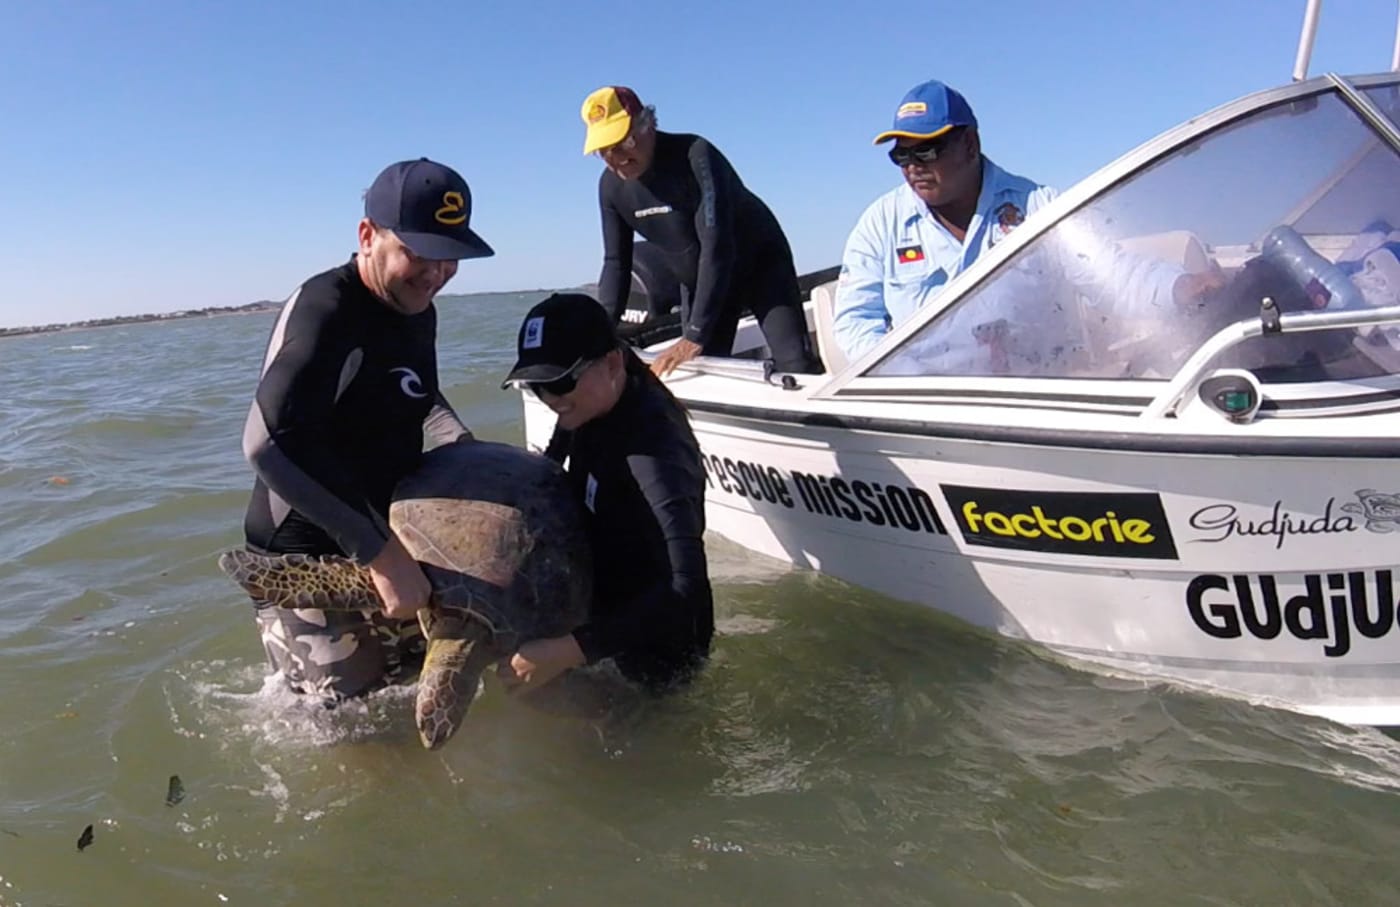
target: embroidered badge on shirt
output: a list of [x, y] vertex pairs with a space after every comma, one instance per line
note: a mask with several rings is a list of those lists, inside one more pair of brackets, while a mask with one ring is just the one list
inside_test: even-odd
[[997, 207], [994, 211], [997, 223], [997, 228], [989, 239], [992, 246], [999, 240], [1006, 237], [1012, 229], [1024, 221], [1024, 214], [1018, 206], [1008, 201]]
[[1008, 202], [998, 207], [995, 211], [999, 225], [1004, 233], [1024, 221], [1024, 213], [1013, 203]]
[[584, 502], [589, 511], [596, 513], [595, 506], [595, 502], [598, 485], [596, 477], [591, 473], [587, 476], [585, 490], [585, 498]]
[[922, 246], [917, 244], [908, 246], [898, 247], [896, 251], [897, 259], [899, 263], [911, 263], [923, 261], [925, 257]]

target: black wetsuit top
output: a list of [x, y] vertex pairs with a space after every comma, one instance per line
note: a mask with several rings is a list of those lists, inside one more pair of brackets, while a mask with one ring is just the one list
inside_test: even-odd
[[701, 136], [657, 131], [654, 159], [646, 172], [636, 180], [623, 180], [607, 169], [599, 179], [599, 197], [604, 245], [604, 266], [600, 277], [599, 300], [615, 319], [621, 317], [631, 284], [633, 231], [639, 233], [664, 253], [674, 274], [689, 292], [689, 305], [683, 308], [683, 337], [705, 347], [736, 291], [771, 261], [791, 272], [791, 250], [777, 220], [768, 207], [745, 186], [727, 159]]
[[466, 431], [439, 392], [435, 347], [436, 309], [409, 316], [391, 310], [364, 286], [353, 258], [349, 263], [310, 278], [286, 302], [274, 328], [242, 443], [257, 476], [244, 522], [248, 545], [269, 552], [341, 553], [366, 563], [377, 555], [390, 535], [386, 516], [394, 484], [420, 462], [425, 430], [438, 441], [453, 440]]
[[640, 376], [629, 373], [623, 395], [611, 411], [576, 430], [567, 441], [568, 475], [585, 506], [595, 570], [593, 610], [589, 622], [572, 633], [590, 664], [611, 656], [625, 675], [645, 683], [664, 685], [691, 673], [708, 652], [713, 630], [713, 607], [704, 548], [704, 478], [698, 446], [684, 413], [663, 389]]

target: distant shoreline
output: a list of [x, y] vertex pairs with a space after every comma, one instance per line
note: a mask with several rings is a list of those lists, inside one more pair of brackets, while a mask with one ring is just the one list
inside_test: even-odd
[[191, 318], [273, 311], [281, 307], [282, 302], [261, 301], [240, 306], [206, 308], [165, 313], [117, 316], [79, 321], [75, 322], [11, 328], [0, 328], [0, 337], [17, 336], [128, 324]]
[[[166, 313], [115, 316], [74, 322], [10, 328], [0, 327], [0, 337], [20, 336], [128, 324], [216, 316], [276, 311], [282, 307], [284, 301], [260, 301], [239, 306], [216, 307], [182, 310]], [[546, 289], [536, 289], [462, 294], [445, 294], [437, 298], [437, 302], [441, 303], [481, 296], [496, 296], [554, 292]]]

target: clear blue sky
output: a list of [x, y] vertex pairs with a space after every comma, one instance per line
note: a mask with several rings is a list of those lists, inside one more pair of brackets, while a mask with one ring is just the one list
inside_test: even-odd
[[[496, 258], [465, 263], [447, 293], [574, 285], [597, 278], [600, 256], [596, 203], [597, 160], [582, 156], [579, 107], [585, 94], [601, 84], [628, 84], [657, 109], [662, 129], [702, 133], [718, 146], [785, 225], [801, 271], [836, 263], [848, 229], [866, 204], [900, 178], [872, 141], [910, 85], [937, 76], [963, 91], [979, 116], [985, 151], [1007, 168], [1063, 189], [1154, 134], [1206, 109], [1290, 78], [1304, 0], [893, 3], [691, 0], [482, 3], [284, 2], [199, 3], [151, 0], [107, 4], [59, 1], [5, 4], [0, 40], [0, 327], [284, 298], [303, 278], [343, 261], [353, 250], [362, 191], [387, 162], [426, 155], [453, 165], [467, 177], [476, 199], [472, 225], [497, 248]], [[1396, 26], [1395, 0], [1326, 0], [1310, 72], [1364, 73], [1388, 67]]]

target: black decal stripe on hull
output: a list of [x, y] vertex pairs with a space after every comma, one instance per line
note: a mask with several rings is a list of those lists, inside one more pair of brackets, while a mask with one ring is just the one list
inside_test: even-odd
[[1153, 402], [1154, 397], [1121, 396], [1075, 393], [985, 389], [932, 390], [925, 388], [895, 388], [861, 389], [847, 387], [834, 392], [836, 397], [880, 398], [920, 397], [930, 400], [951, 400], [966, 399], [999, 401], [1021, 401], [1032, 405], [1036, 403], [1089, 404], [1141, 412]]
[[1400, 438], [1241, 438], [1189, 437], [1129, 432], [1048, 429], [1018, 426], [985, 426], [786, 410], [689, 399], [683, 401], [688, 410], [751, 422], [825, 428], [896, 435], [982, 441], [1076, 449], [1176, 453], [1207, 455], [1365, 459], [1400, 458]]
[[[994, 390], [978, 390], [936, 391], [914, 388], [882, 389], [864, 389], [844, 388], [835, 392], [834, 397], [852, 399], [892, 399], [919, 398], [920, 403], [955, 404], [964, 401], [975, 401], [983, 405], [1128, 415], [1137, 416], [1152, 403], [1153, 398], [1080, 394]], [[1386, 403], [1400, 400], [1400, 389], [1291, 400], [1267, 398], [1262, 401], [1260, 411], [1279, 412], [1367, 407], [1365, 414], [1383, 414], [1400, 410], [1400, 406], [1382, 407]]]

